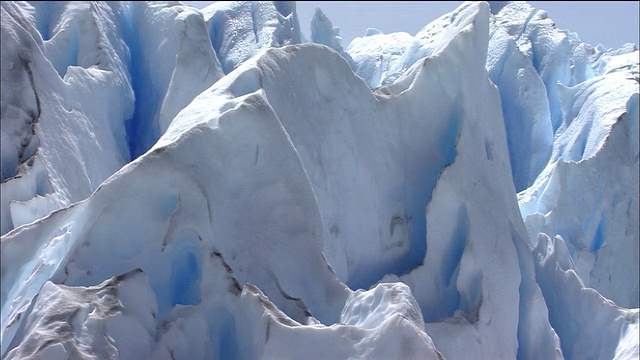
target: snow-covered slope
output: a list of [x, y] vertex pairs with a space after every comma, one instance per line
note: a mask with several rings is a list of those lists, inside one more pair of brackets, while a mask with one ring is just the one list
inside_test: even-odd
[[2, 3], [2, 148], [1, 338], [3, 358], [93, 358], [158, 359], [265, 358], [485, 359], [508, 358], [626, 359], [638, 356], [638, 52], [632, 45], [616, 51], [594, 48], [556, 30], [543, 13], [522, 2], [498, 6], [469, 2], [425, 27], [418, 35], [376, 33], [354, 40], [344, 52], [328, 18], [318, 8], [312, 22], [312, 44], [302, 44], [294, 3], [219, 2], [199, 12], [176, 3]]

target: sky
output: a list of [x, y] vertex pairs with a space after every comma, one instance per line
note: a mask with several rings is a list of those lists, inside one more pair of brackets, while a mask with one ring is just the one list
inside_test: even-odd
[[[335, 26], [339, 27], [343, 47], [346, 47], [353, 38], [364, 35], [367, 28], [374, 27], [385, 33], [403, 31], [413, 35], [430, 22], [442, 15], [453, 10], [463, 2], [457, 1], [430, 1], [426, 2], [408, 1], [380, 2], [351, 1], [298, 1], [296, 5], [301, 28], [307, 39], [310, 39], [310, 24], [315, 8], [319, 6]], [[639, 1], [597, 1], [593, 2], [553, 1], [529, 1], [533, 7], [544, 9], [559, 29], [568, 29], [578, 34], [582, 41], [594, 45], [601, 43], [607, 48], [617, 48], [629, 42], [639, 44], [640, 21]], [[210, 1], [183, 1], [184, 4], [202, 8], [214, 2]]]

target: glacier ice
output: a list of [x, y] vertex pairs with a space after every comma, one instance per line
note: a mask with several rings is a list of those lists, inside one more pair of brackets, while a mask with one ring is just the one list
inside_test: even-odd
[[[541, 231], [551, 236], [561, 235], [567, 244], [583, 281], [620, 305], [627, 307], [638, 307], [638, 188], [632, 184], [638, 183], [638, 139], [634, 136], [638, 131], [638, 79], [626, 71], [614, 71], [607, 74], [593, 77], [572, 87], [558, 86], [564, 119], [563, 125], [556, 133], [549, 163], [532, 186], [518, 195], [525, 222], [532, 238]], [[625, 265], [614, 267], [611, 261]], [[611, 168], [610, 163], [616, 163], [621, 165]]]
[[[533, 253], [536, 258], [536, 275], [549, 309], [549, 320], [561, 339], [563, 354], [569, 358], [586, 358], [592, 356], [596, 358], [613, 358], [618, 344], [608, 339], [621, 337], [627, 328], [632, 327], [638, 323], [638, 309], [622, 309], [609, 300], [603, 297], [595, 290], [585, 287], [577, 274], [575, 266], [569, 255], [569, 251], [561, 236], [557, 236], [552, 240], [545, 233], [540, 233], [536, 246]], [[592, 331], [593, 327], [598, 328], [596, 332]]]
[[330, 19], [318, 8], [311, 23], [311, 43], [303, 43], [294, 2], [237, 2], [217, 2], [201, 11], [173, 2], [2, 2], [2, 125], [1, 358], [130, 358], [177, 359], [244, 358], [523, 358], [638, 358], [638, 49], [633, 43], [616, 50], [582, 43], [576, 34], [556, 28], [545, 12], [524, 2], [467, 2], [412, 35], [405, 33], [384, 34], [372, 28], [344, 49]]
[[[3, 41], [2, 64], [8, 67], [3, 73], [2, 111], [2, 234], [20, 225], [31, 222], [55, 210], [85, 198], [103, 181], [129, 161], [148, 149], [166, 129], [171, 119], [199, 93], [221, 77], [222, 72], [209, 43], [203, 16], [191, 7], [138, 3], [35, 3], [2, 3]], [[159, 25], [167, 29], [164, 35], [152, 29]]]
[[244, 1], [218, 1], [201, 10], [206, 22], [211, 44], [221, 62], [222, 69], [226, 75], [244, 62], [260, 52], [269, 48], [300, 43], [301, 37], [300, 27], [295, 9], [295, 2], [289, 1], [258, 2]]
[[[637, 99], [632, 96], [638, 92], [638, 50], [633, 44], [612, 51], [582, 43], [566, 31], [557, 29], [544, 11], [523, 2], [509, 2], [504, 4], [493, 4], [486, 67], [490, 78], [499, 89], [514, 184], [519, 193], [522, 216], [526, 219], [532, 245], [541, 230], [550, 236], [563, 235], [572, 244], [577, 244], [583, 276], [586, 282], [624, 306], [637, 307], [637, 233], [637, 181], [634, 177], [638, 170], [633, 158], [639, 151], [633, 135], [623, 142], [628, 145], [626, 160], [620, 160], [622, 174], [615, 176], [622, 189], [617, 191], [614, 184], [610, 193], [603, 198], [594, 196], [601, 193], [599, 183], [607, 180], [587, 175], [594, 173], [611, 174], [604, 169], [606, 160], [596, 168], [585, 164], [599, 160], [592, 160], [574, 168], [590, 167], [573, 176], [577, 183], [590, 183], [571, 188], [579, 194], [556, 190], [557, 185], [547, 186], [556, 162], [580, 162], [589, 158], [603, 146], [604, 138], [610, 135], [612, 123], [626, 121], [631, 134], [635, 133]], [[462, 22], [457, 14], [465, 10], [464, 4], [457, 10], [438, 19], [424, 28], [414, 37], [405, 33], [383, 34], [354, 39], [347, 50], [356, 63], [354, 69], [372, 88], [395, 80], [407, 71], [407, 60], [432, 54], [438, 43], [436, 39], [447, 36], [447, 30]], [[604, 252], [614, 247], [628, 251], [618, 256], [602, 257], [600, 261], [624, 261], [625, 265], [613, 270], [610, 265], [601, 264], [594, 272], [595, 252], [605, 243]], [[572, 210], [551, 211], [556, 205], [535, 206], [556, 202], [555, 195], [566, 195], [567, 204], [573, 204]], [[606, 225], [606, 220], [593, 222], [590, 218], [611, 216], [626, 219], [618, 225]], [[585, 237], [600, 244], [583, 251]], [[629, 210], [628, 215], [613, 215], [615, 207]], [[607, 238], [616, 239], [619, 245], [612, 244]], [[583, 193], [595, 195], [588, 201]], [[566, 217], [557, 221], [549, 219], [557, 216]], [[632, 272], [630, 276], [623, 275], [627, 268]], [[594, 209], [590, 212], [577, 210], [586, 208]], [[601, 102], [592, 106], [584, 102]], [[582, 119], [574, 124], [575, 117]]]
[[492, 23], [489, 47], [489, 52], [486, 65], [489, 77], [500, 90], [502, 110], [507, 136], [513, 180], [518, 192], [531, 186], [537, 176], [546, 165], [551, 154], [551, 146], [554, 134], [551, 126], [549, 104], [546, 100], [547, 92], [543, 82], [534, 66], [518, 48], [516, 43], [503, 28]]
[[314, 15], [311, 21], [311, 42], [328, 46], [338, 52], [349, 64], [353, 69], [354, 63], [349, 54], [345, 52], [341, 44], [342, 39], [339, 34], [339, 28], [333, 26], [331, 22], [319, 6], [315, 10]]

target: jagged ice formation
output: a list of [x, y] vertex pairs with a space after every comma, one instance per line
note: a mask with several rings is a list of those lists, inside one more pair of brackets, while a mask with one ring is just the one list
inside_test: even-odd
[[383, 34], [373, 28], [344, 48], [337, 30], [319, 7], [311, 20], [311, 43], [303, 43], [294, 2], [218, 2], [200, 11], [176, 2], [2, 2], [1, 127], [2, 143], [1, 358], [245, 359], [268, 358], [634, 359], [638, 357], [638, 165], [639, 52], [633, 43], [616, 50], [582, 43], [575, 33], [557, 29], [545, 12], [524, 2], [467, 2], [413, 34]]

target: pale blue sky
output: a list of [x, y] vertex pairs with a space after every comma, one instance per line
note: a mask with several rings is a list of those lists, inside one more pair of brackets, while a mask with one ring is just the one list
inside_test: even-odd
[[[457, 1], [452, 2], [442, 1], [417, 2], [405, 1], [383, 2], [347, 1], [340, 2], [323, 1], [303, 1], [296, 4], [301, 28], [306, 37], [310, 39], [310, 22], [316, 6], [320, 6], [334, 25], [340, 27], [340, 34], [343, 38], [342, 46], [346, 47], [353, 38], [363, 35], [368, 27], [375, 27], [385, 33], [400, 31], [405, 31], [413, 35], [428, 23], [440, 16], [455, 9], [461, 2]], [[628, 42], [639, 44], [639, 1], [578, 2], [560, 1], [530, 1], [531, 6], [544, 9], [560, 29], [568, 29], [577, 33], [582, 41], [595, 45], [601, 43], [608, 48], [617, 48]], [[183, 3], [201, 8], [213, 2], [184, 1]]]

